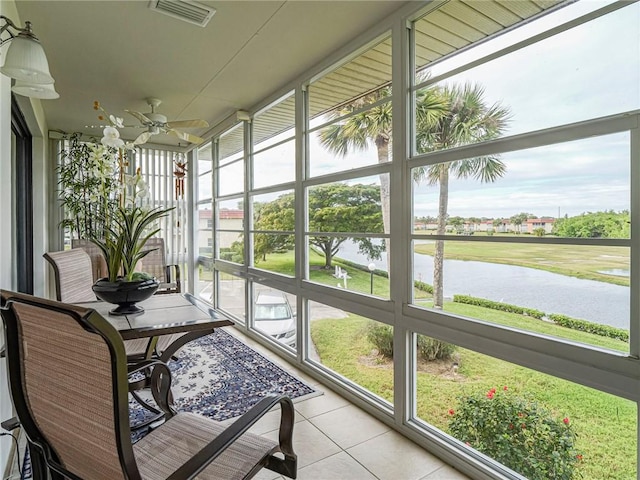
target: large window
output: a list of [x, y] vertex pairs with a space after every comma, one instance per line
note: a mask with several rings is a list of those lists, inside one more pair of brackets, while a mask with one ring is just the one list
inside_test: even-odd
[[[365, 401], [371, 411], [427, 446], [459, 455], [455, 466], [473, 476], [479, 469], [517, 479], [515, 471], [532, 478], [635, 478], [637, 474], [637, 413], [640, 343], [640, 237], [640, 3], [601, 1], [563, 2], [451, 2], [425, 2], [421, 11], [397, 13], [344, 51], [344, 55], [318, 65], [250, 113], [251, 121], [220, 134], [214, 154], [213, 278], [218, 290], [211, 300], [238, 320], [249, 334], [306, 368], [344, 393]], [[531, 463], [533, 443], [543, 452], [539, 465]], [[477, 431], [477, 418], [499, 430]]]
[[[407, 164], [411, 181], [412, 215], [408, 240], [414, 283], [425, 284], [426, 294], [412, 297], [411, 304], [419, 308], [411, 314], [424, 322], [424, 334], [445, 324], [461, 333], [452, 337], [462, 340], [467, 333], [503, 340], [492, 348], [481, 349], [485, 355], [445, 342], [443, 338], [418, 336], [429, 345], [446, 345], [446, 356], [425, 362], [418, 344], [414, 369], [416, 418], [430, 423], [464, 443], [530, 478], [559, 478], [566, 472], [579, 472], [587, 478], [635, 478], [637, 470], [636, 403], [573, 383], [575, 367], [568, 364], [590, 358], [602, 368], [640, 349], [633, 332], [640, 326], [633, 283], [637, 236], [632, 227], [640, 206], [634, 201], [638, 155], [636, 139], [640, 94], [639, 5], [609, 7], [603, 2], [579, 2], [476, 46], [472, 43], [458, 55], [453, 47], [438, 57], [431, 47], [443, 47], [445, 16], [461, 6], [454, 1], [414, 21], [415, 72], [412, 89], [412, 153]], [[552, 375], [518, 366], [527, 355], [507, 352], [524, 331], [527, 347], [549, 356], [541, 362]], [[526, 428], [535, 442], [555, 431], [567, 442], [555, 446], [552, 437], [539, 444], [542, 461], [537, 474], [532, 471], [535, 443], [521, 443]], [[623, 461], [615, 458], [621, 450], [608, 447], [619, 440], [620, 427], [630, 435], [621, 442], [630, 448]], [[534, 416], [547, 419], [543, 430], [527, 421]], [[579, 379], [585, 385], [602, 386], [586, 375]], [[611, 49], [611, 54], [598, 50], [605, 38]], [[531, 465], [517, 459], [526, 448]], [[616, 421], [605, 420], [615, 404]], [[635, 110], [635, 119], [617, 114]], [[457, 33], [471, 34], [468, 26]]]

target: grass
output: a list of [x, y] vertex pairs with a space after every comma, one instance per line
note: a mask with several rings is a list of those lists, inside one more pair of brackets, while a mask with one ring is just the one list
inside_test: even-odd
[[[456, 353], [460, 365], [457, 375], [451, 375], [448, 365], [439, 364], [444, 373], [433, 368], [418, 372], [416, 380], [417, 390], [416, 404], [418, 417], [447, 432], [448, 410], [455, 407], [458, 397], [464, 393], [508, 385], [509, 389], [520, 395], [531, 395], [560, 417], [570, 417], [578, 436], [577, 448], [583, 453], [582, 476], [586, 479], [636, 479], [637, 412], [633, 402], [465, 349], [459, 348]], [[311, 323], [311, 336], [323, 364], [393, 404], [393, 375], [392, 362], [373, 354], [374, 346], [366, 339], [366, 326], [371, 321], [353, 314], [344, 319], [317, 320]], [[503, 245], [449, 242], [445, 250], [451, 258], [496, 262], [540, 268], [558, 273], [603, 281], [610, 276], [594, 273], [596, 269], [628, 268], [627, 249], [619, 247], [596, 247], [549, 245], [513, 245], [514, 249], [505, 249]], [[444, 309], [459, 315], [618, 351], [628, 351], [628, 343], [570, 329], [528, 317], [465, 304], [447, 303]], [[258, 263], [258, 268], [293, 276], [296, 272], [293, 251], [280, 254], [270, 254], [265, 261]], [[346, 265], [334, 258], [334, 265], [339, 265], [349, 273], [348, 287], [350, 291], [370, 293], [371, 274]], [[310, 281], [334, 286], [340, 281], [333, 276], [334, 271], [323, 269], [324, 258], [311, 251], [310, 256]], [[375, 274], [373, 278], [374, 295], [389, 299], [389, 279]], [[429, 295], [415, 289], [418, 304], [428, 302]], [[415, 250], [428, 254], [428, 245], [418, 245]]]
[[[295, 275], [294, 251], [283, 253], [269, 254], [266, 260], [258, 263], [255, 267], [274, 272], [291, 276]], [[342, 281], [334, 277], [334, 268], [324, 269], [324, 257], [310, 249], [309, 257], [310, 281], [332, 286], [335, 286]], [[371, 294], [371, 274], [342, 263], [339, 258], [334, 258], [332, 267], [338, 266], [347, 271], [350, 278], [347, 281], [348, 291]], [[390, 296], [389, 279], [374, 273], [373, 278], [373, 295], [388, 299]], [[425, 292], [415, 289], [414, 294], [416, 299], [424, 299], [428, 296]]]
[[[433, 364], [417, 374], [417, 417], [447, 432], [448, 410], [456, 407], [457, 398], [463, 394], [507, 385], [513, 393], [532, 396], [560, 418], [569, 417], [578, 435], [577, 448], [584, 455], [580, 471], [584, 479], [636, 479], [637, 412], [633, 402], [465, 349], [459, 348], [456, 353], [460, 368], [455, 376], [447, 364]], [[366, 339], [366, 325], [370, 321], [354, 314], [345, 319], [317, 320], [311, 323], [311, 336], [323, 364], [388, 401], [393, 403], [393, 376], [392, 363], [375, 355], [375, 347]], [[540, 326], [535, 320], [515, 314], [486, 311], [503, 318], [495, 320], [502, 324], [518, 324], [530, 322], [526, 330], [534, 330]], [[598, 337], [593, 335], [570, 331], [561, 333], [568, 336], [575, 335], [573, 339], [591, 344], [604, 340], [608, 348], [616, 348], [616, 341], [611, 339], [585, 339], [584, 336]], [[457, 310], [461, 306], [465, 310], [472, 306], [447, 304], [447, 310]], [[546, 325], [544, 329], [568, 330], [554, 325]], [[559, 331], [550, 333], [560, 337]], [[439, 365], [440, 370], [432, 367]]]
[[[513, 265], [539, 269], [568, 276], [605, 282], [629, 287], [629, 278], [605, 274], [598, 272], [614, 269], [629, 270], [629, 249], [625, 247], [615, 247], [572, 245], [528, 244], [480, 242], [448, 241], [445, 246], [445, 259], [468, 260]], [[436, 242], [415, 245], [415, 253], [433, 255]]]

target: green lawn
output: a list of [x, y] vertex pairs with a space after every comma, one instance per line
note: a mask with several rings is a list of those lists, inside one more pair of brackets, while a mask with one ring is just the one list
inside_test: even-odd
[[[544, 270], [569, 276], [628, 286], [630, 278], [599, 273], [600, 270], [622, 269], [629, 270], [629, 248], [622, 247], [579, 246], [575, 245], [523, 244], [509, 243], [448, 241], [445, 245], [445, 259], [471, 260], [512, 265], [516, 265]], [[434, 255], [435, 243], [416, 244], [415, 252], [421, 254]]]
[[[334, 258], [332, 267], [339, 266], [348, 272], [349, 278], [347, 282], [348, 290], [356, 292], [369, 294], [371, 290], [371, 275], [369, 272], [357, 269], [344, 263], [338, 258]], [[284, 253], [269, 254], [266, 260], [258, 263], [255, 267], [283, 274], [293, 276], [295, 272], [294, 255], [292, 251]], [[310, 249], [310, 280], [314, 282], [321, 283], [326, 285], [335, 286], [342, 281], [333, 276], [334, 272], [334, 268], [328, 269], [323, 268], [324, 264], [324, 257]], [[388, 299], [390, 295], [389, 290], [389, 279], [374, 273], [373, 278], [373, 294], [380, 297]], [[428, 297], [425, 293], [415, 289], [415, 298], [419, 299]]]
[[[448, 364], [431, 364], [417, 374], [417, 416], [447, 432], [448, 410], [455, 407], [457, 397], [463, 393], [507, 385], [512, 392], [523, 395], [531, 395], [559, 416], [570, 418], [579, 436], [577, 446], [584, 458], [581, 470], [584, 479], [636, 479], [637, 416], [635, 403], [459, 347], [456, 353], [460, 366], [456, 375], [452, 375]], [[513, 264], [545, 269], [567, 275], [611, 281], [609, 276], [595, 273], [597, 269], [628, 268], [627, 249], [618, 247], [582, 247], [554, 245], [521, 245], [485, 244], [449, 242], [445, 250], [449, 258], [455, 258]], [[391, 362], [373, 354], [374, 346], [367, 341], [365, 331], [368, 320], [354, 314], [344, 319], [317, 320], [311, 323], [311, 336], [323, 364], [388, 401], [393, 402], [393, 371]], [[461, 315], [618, 351], [629, 351], [625, 342], [569, 329], [528, 317], [464, 304], [446, 303], [445, 310]], [[293, 276], [295, 272], [293, 251], [281, 254], [271, 254], [256, 266], [260, 268]], [[371, 277], [369, 272], [359, 270], [334, 259], [334, 264], [346, 269], [349, 275], [348, 289], [369, 294]], [[333, 270], [322, 269], [324, 258], [311, 251], [310, 256], [310, 280], [333, 286], [338, 283]], [[374, 295], [389, 299], [389, 279], [374, 274]], [[417, 303], [427, 304], [430, 296], [416, 289]], [[416, 249], [428, 254], [433, 245], [419, 245]]]
[[[484, 391], [505, 385], [515, 394], [533, 396], [559, 417], [569, 417], [578, 435], [577, 447], [584, 459], [580, 470], [584, 479], [636, 479], [636, 406], [634, 402], [626, 400], [468, 350], [459, 348], [456, 353], [460, 368], [454, 376], [448, 363], [430, 364], [417, 374], [417, 409], [418, 417], [447, 432], [448, 410], [456, 407], [456, 399], [461, 394], [478, 390]], [[375, 347], [367, 340], [365, 331], [368, 320], [354, 314], [345, 319], [330, 319], [313, 321], [311, 325], [311, 336], [324, 365], [391, 402], [393, 401], [393, 372], [391, 362], [375, 356]], [[510, 313], [487, 311], [492, 314], [496, 313], [503, 317], [499, 322], [505, 324], [532, 322], [526, 329], [534, 330], [540, 325], [533, 320]], [[621, 349], [615, 340], [595, 338], [585, 339], [587, 343], [603, 342], [606, 347]], [[574, 340], [585, 341], [583, 332], [551, 332], [558, 336], [575, 336]], [[468, 305], [448, 304], [446, 309], [455, 310]], [[559, 330], [567, 330], [557, 326], [547, 325]]]

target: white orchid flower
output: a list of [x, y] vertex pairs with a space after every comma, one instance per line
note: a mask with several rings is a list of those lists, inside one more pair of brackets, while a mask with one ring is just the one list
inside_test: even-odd
[[149, 196], [150, 194], [149, 186], [148, 185], [145, 181], [140, 178], [138, 182], [137, 181], [135, 186], [136, 190], [135, 194], [136, 198], [145, 198]]
[[124, 146], [124, 141], [120, 137], [119, 131], [114, 127], [109, 126], [104, 128], [103, 134], [103, 138], [101, 139], [101, 143], [106, 146], [116, 148], [120, 148]]
[[109, 118], [112, 125], [118, 128], [122, 128], [124, 127], [123, 118], [117, 117], [113, 115], [109, 115]]

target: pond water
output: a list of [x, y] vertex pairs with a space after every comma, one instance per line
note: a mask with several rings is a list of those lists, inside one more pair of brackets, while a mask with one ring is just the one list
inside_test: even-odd
[[[474, 261], [444, 260], [444, 297], [451, 299], [454, 294], [463, 294], [540, 310], [548, 314], [555, 313], [625, 329], [629, 329], [629, 316], [630, 310], [629, 287], [571, 277], [531, 268]], [[414, 253], [414, 279], [433, 284], [433, 257]], [[368, 260], [357, 252], [358, 248], [354, 244], [345, 242], [336, 256], [359, 263], [368, 264]], [[375, 260], [376, 268], [386, 271], [386, 253], [381, 260]]]

